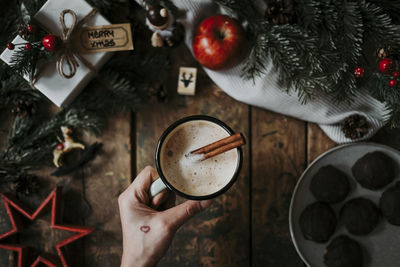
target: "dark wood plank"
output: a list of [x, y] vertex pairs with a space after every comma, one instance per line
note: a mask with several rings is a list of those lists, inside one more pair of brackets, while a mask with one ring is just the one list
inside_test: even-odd
[[307, 164], [309, 164], [321, 154], [335, 146], [336, 146], [336, 143], [331, 140], [320, 128], [317, 124], [312, 123], [308, 123], [307, 140]]
[[[90, 214], [86, 221], [86, 225], [97, 228], [85, 241], [85, 266], [95, 266], [110, 267], [119, 266], [122, 253], [122, 239], [118, 203], [118, 196], [130, 184], [131, 178], [131, 149], [130, 136], [131, 132], [130, 121], [130, 114], [120, 115], [108, 119], [109, 128], [104, 133], [100, 140], [103, 144], [101, 151], [97, 157], [86, 167], [84, 168], [85, 196], [90, 206]], [[91, 138], [90, 143], [95, 142], [94, 138]]]
[[302, 266], [302, 262], [295, 251], [290, 238], [288, 222], [288, 212], [293, 189], [304, 168], [305, 161], [306, 123], [295, 119], [257, 108], [252, 108], [252, 115], [252, 195], [252, 266]]
[[[179, 230], [167, 254], [161, 261], [159, 266], [249, 266], [249, 185], [248, 160], [249, 154], [248, 145], [244, 149], [244, 162], [241, 174], [234, 186], [225, 194], [217, 198], [211, 207], [206, 211], [196, 216]], [[235, 101], [224, 93], [211, 82], [204, 72], [199, 68], [197, 80], [197, 91], [195, 97], [188, 97], [178, 96], [176, 92], [179, 66], [198, 67], [185, 47], [181, 47], [175, 54], [173, 59], [174, 65], [170, 73], [171, 75], [168, 82], [168, 88], [171, 99], [167, 104], [160, 104], [150, 105], [136, 114], [137, 144], [137, 168], [138, 172], [147, 165], [154, 165], [154, 153], [157, 141], [161, 134], [172, 122], [187, 115], [200, 114], [207, 114], [220, 119], [228, 124], [236, 131], [242, 132], [248, 137], [248, 106]], [[184, 200], [180, 198], [176, 201], [180, 203]]]

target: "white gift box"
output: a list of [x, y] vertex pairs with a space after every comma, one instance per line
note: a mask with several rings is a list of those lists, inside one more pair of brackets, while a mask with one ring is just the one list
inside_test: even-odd
[[[62, 78], [58, 73], [56, 67], [56, 60], [54, 59], [40, 69], [40, 74], [34, 86], [55, 104], [60, 107], [71, 102], [90, 81], [95, 74], [78, 59], [79, 65], [75, 74], [71, 79]], [[59, 17], [61, 12], [66, 9], [71, 9], [76, 13], [78, 21], [84, 17], [93, 9], [88, 3], [83, 0], [70, 0], [66, 1], [54, 0], [48, 0], [42, 7], [35, 16], [35, 18], [47, 32], [60, 36], [61, 34], [61, 29]], [[100, 52], [102, 53], [83, 54], [82, 56], [98, 70], [103, 66], [112, 55], [112, 53]], [[87, 25], [108, 25], [110, 24], [101, 14], [97, 13], [88, 21]], [[0, 56], [5, 63], [9, 64], [12, 56], [18, 49], [10, 50], [6, 48]], [[13, 43], [22, 43], [25, 41], [18, 35], [13, 41]], [[72, 21], [71, 16], [66, 15], [65, 20], [67, 27]], [[29, 82], [29, 76], [23, 77]]]

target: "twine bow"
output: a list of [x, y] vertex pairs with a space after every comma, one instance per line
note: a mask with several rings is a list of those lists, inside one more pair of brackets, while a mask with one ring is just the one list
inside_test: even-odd
[[[56, 63], [56, 67], [58, 72], [62, 77], [67, 79], [72, 78], [75, 74], [79, 65], [77, 58], [81, 60], [84, 64], [87, 67], [91, 70], [95, 70], [94, 66], [80, 55], [74, 48], [71, 39], [73, 32], [77, 29], [81, 28], [83, 24], [84, 24], [97, 13], [97, 9], [92, 9], [82, 20], [77, 23], [77, 17], [74, 11], [68, 9], [64, 9], [60, 14], [60, 21], [62, 33], [61, 34], [61, 38], [63, 43], [62, 48], [59, 56]], [[65, 15], [69, 13], [72, 17], [72, 23], [70, 27], [67, 27], [65, 23]], [[67, 73], [65, 72], [63, 67], [65, 62], [68, 66], [69, 72]]]

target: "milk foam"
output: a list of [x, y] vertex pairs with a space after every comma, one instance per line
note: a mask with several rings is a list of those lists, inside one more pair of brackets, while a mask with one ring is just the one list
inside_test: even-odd
[[164, 175], [173, 187], [186, 194], [194, 196], [202, 196], [211, 194], [218, 191], [230, 182], [235, 172], [237, 167], [238, 156], [237, 149], [231, 150], [206, 160], [200, 161], [185, 157], [185, 154], [189, 152], [231, 135], [223, 128], [215, 123], [203, 120], [195, 120], [183, 123], [173, 130], [166, 138], [161, 149], [160, 159], [162, 171]]

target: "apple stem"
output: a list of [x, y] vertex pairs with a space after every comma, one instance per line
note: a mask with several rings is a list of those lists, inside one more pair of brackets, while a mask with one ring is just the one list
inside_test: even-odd
[[216, 37], [220, 40], [224, 40], [225, 39], [225, 35], [222, 31], [218, 30], [216, 32]]

